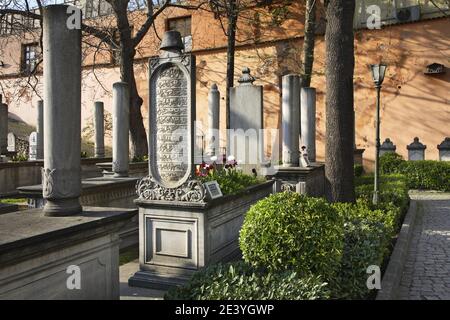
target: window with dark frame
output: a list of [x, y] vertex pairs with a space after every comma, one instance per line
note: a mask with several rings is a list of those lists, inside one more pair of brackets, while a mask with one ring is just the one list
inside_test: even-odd
[[39, 45], [36, 43], [32, 43], [30, 44], [26, 44], [22, 46], [22, 72], [28, 74], [34, 71], [38, 62], [39, 58]]
[[186, 16], [182, 17], [172, 18], [167, 19], [167, 31], [176, 31], [180, 32], [183, 42], [185, 46], [185, 51], [188, 52], [192, 50], [192, 33], [191, 20], [191, 16]]

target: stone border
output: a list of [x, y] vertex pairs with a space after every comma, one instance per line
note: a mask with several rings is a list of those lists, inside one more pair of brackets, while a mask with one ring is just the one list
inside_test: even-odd
[[401, 280], [403, 269], [407, 256], [413, 231], [415, 225], [418, 208], [417, 207], [417, 201], [411, 199], [409, 208], [404, 220], [397, 240], [381, 283], [381, 289], [376, 296], [376, 300], [396, 300], [397, 290]]

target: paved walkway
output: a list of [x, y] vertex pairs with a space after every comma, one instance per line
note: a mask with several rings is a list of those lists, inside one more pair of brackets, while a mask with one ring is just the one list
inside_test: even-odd
[[450, 193], [417, 192], [413, 192], [410, 197], [418, 202], [418, 210], [407, 257], [405, 263], [402, 277], [398, 293], [399, 299], [416, 300], [431, 300], [450, 299]]
[[119, 270], [120, 276], [120, 300], [162, 300], [165, 293], [165, 291], [162, 291], [128, 286], [128, 280], [139, 268], [139, 264], [138, 259], [120, 266]]

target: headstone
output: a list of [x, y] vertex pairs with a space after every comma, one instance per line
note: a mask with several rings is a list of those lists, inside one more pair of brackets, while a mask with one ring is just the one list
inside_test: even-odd
[[104, 137], [104, 106], [103, 102], [99, 101], [95, 102], [94, 124], [95, 138], [95, 157], [98, 158], [104, 158], [105, 156]]
[[9, 133], [8, 134], [7, 139], [8, 143], [8, 147], [7, 148], [8, 152], [13, 152], [11, 153], [17, 152], [17, 138], [15, 134], [11, 132]]
[[214, 83], [211, 87], [208, 97], [208, 136], [207, 140], [208, 146], [208, 154], [211, 156], [216, 156], [219, 154], [220, 140], [219, 132], [220, 116], [220, 93], [216, 84]]
[[302, 146], [301, 149], [300, 162], [300, 166], [305, 168], [310, 166], [310, 159], [308, 154], [307, 147], [306, 146]]
[[263, 87], [258, 85], [252, 85], [255, 80], [251, 75], [249, 67], [242, 70], [242, 75], [238, 81], [239, 85], [230, 89], [230, 131], [228, 137], [228, 146], [227, 150], [229, 155], [233, 155], [236, 159], [240, 159], [246, 164], [261, 164], [264, 160], [264, 144], [261, 132], [263, 128]]
[[162, 41], [160, 57], [150, 60], [151, 69], [150, 82], [150, 100], [152, 107], [149, 114], [150, 141], [149, 160], [149, 173], [160, 188], [171, 189], [177, 189], [193, 176], [194, 164], [194, 152], [195, 94], [195, 56], [182, 53], [183, 45], [180, 34], [176, 32], [166, 32]]
[[38, 100], [37, 113], [37, 134], [36, 155], [36, 159], [43, 159], [44, 157], [44, 116], [43, 112], [44, 104], [42, 100]]
[[424, 145], [420, 142], [418, 137], [415, 137], [413, 142], [409, 145], [407, 146], [408, 154], [408, 160], [412, 161], [416, 161], [425, 160], [425, 153], [426, 145]]
[[442, 161], [450, 161], [450, 137], [446, 137], [442, 143], [437, 146], [437, 147], [439, 151], [439, 160]]
[[[74, 13], [68, 10], [68, 5], [51, 5], [44, 8], [43, 15], [43, 58], [45, 62], [43, 66], [44, 84], [44, 99], [45, 103], [44, 118], [44, 141], [43, 198], [47, 201], [43, 209], [46, 215], [59, 216], [76, 214], [82, 211], [79, 199], [81, 192], [81, 60], [81, 30], [67, 27], [67, 22]], [[80, 10], [72, 7], [75, 11]]]
[[3, 103], [2, 102], [0, 97], [0, 154], [6, 154], [7, 152], [8, 143], [7, 139], [8, 131], [8, 105], [7, 105]]
[[28, 156], [29, 161], [33, 161], [37, 160], [37, 147], [38, 141], [37, 143], [38, 137], [37, 132], [32, 132], [29, 137], [29, 158]]
[[282, 77], [282, 139], [283, 143], [282, 148], [282, 164], [286, 167], [295, 167], [299, 166], [299, 151], [300, 117], [300, 75], [289, 74]]
[[114, 177], [127, 177], [129, 168], [129, 88], [127, 83], [123, 82], [118, 82], [113, 85], [113, 158], [112, 169], [114, 173]]
[[308, 157], [311, 162], [316, 162], [316, 89], [309, 87], [301, 87], [301, 104], [300, 108], [301, 112], [300, 118], [301, 122], [300, 129], [301, 141], [301, 145], [306, 147], [308, 151]]
[[381, 156], [386, 153], [390, 152], [394, 152], [396, 151], [396, 147], [393, 143], [389, 138], [386, 138], [384, 142], [382, 143], [380, 147], [379, 154]]

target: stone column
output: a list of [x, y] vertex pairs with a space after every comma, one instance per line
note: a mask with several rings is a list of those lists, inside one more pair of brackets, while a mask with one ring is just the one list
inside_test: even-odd
[[282, 162], [285, 167], [299, 167], [299, 151], [300, 101], [300, 76], [298, 75], [291, 74], [283, 76], [282, 81], [282, 139], [283, 143], [282, 148]]
[[44, 125], [43, 116], [44, 118], [43, 111], [43, 100], [39, 100], [38, 102], [37, 109], [37, 127], [36, 125], [37, 131], [37, 137], [36, 154], [36, 158], [39, 159], [43, 159], [44, 157]]
[[302, 146], [306, 146], [306, 150], [308, 155], [309, 160], [312, 162], [316, 162], [316, 95], [316, 89], [309, 87], [302, 87], [301, 90], [301, 113], [300, 117], [301, 121], [301, 136]]
[[94, 125], [95, 133], [95, 157], [98, 158], [104, 158], [105, 156], [104, 137], [104, 103], [100, 101], [96, 101], [95, 104]]
[[128, 177], [129, 161], [129, 93], [128, 84], [123, 82], [118, 82], [113, 85], [113, 165], [112, 167], [115, 177]]
[[8, 132], [8, 105], [2, 103], [2, 99], [0, 97], [0, 154], [4, 154], [7, 152], [8, 142], [7, 138]]
[[220, 136], [219, 138], [220, 102], [220, 93], [216, 84], [214, 83], [211, 87], [208, 97], [208, 136], [207, 140], [208, 146], [208, 154], [211, 156], [216, 156], [219, 154]]
[[75, 29], [68, 29], [66, 23], [70, 16], [67, 12], [68, 5], [51, 5], [44, 8], [43, 19], [43, 28], [44, 90], [45, 109], [44, 114], [45, 134], [43, 180], [43, 198], [47, 200], [43, 210], [46, 215], [58, 216], [75, 214], [82, 211], [79, 199], [81, 192], [81, 55], [81, 30]]

